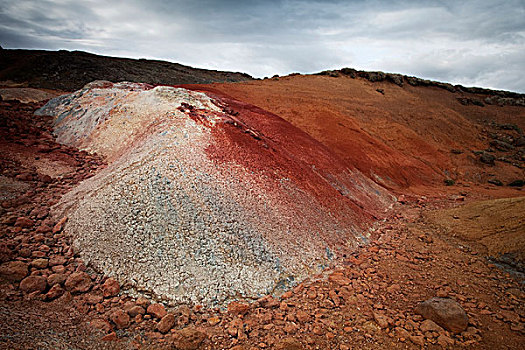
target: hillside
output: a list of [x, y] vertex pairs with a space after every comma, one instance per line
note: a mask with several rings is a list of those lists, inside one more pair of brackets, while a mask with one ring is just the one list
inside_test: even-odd
[[[525, 339], [524, 247], [525, 109], [522, 94], [464, 87], [391, 74], [345, 70], [229, 83], [160, 85], [153, 83], [93, 81], [68, 94], [63, 91], [80, 84], [82, 72], [93, 72], [90, 61], [80, 60], [75, 68], [65, 68], [57, 77], [72, 78], [72, 84], [52, 78], [44, 89], [41, 73], [27, 72], [28, 83], [5, 83], [0, 94], [0, 349], [230, 349], [238, 350], [271, 349], [521, 349]], [[123, 60], [141, 66], [129, 76], [139, 81], [166, 74], [136, 60]], [[69, 63], [48, 56], [50, 67]], [[122, 71], [123, 64], [114, 62], [113, 73]], [[193, 82], [204, 77], [176, 76]], [[119, 74], [102, 78], [122, 81]], [[55, 53], [67, 57], [84, 53]]]
[[[411, 84], [406, 81], [407, 77], [400, 77], [402, 83], [340, 74], [335, 76], [323, 75], [297, 75], [238, 84], [215, 84], [211, 87], [193, 87], [207, 91], [219, 91], [235, 98], [255, 105], [278, 115], [307, 133], [330, 149], [350, 165], [354, 166], [379, 184], [403, 193], [431, 194], [436, 186], [442, 190], [445, 180], [451, 180], [461, 187], [473, 182], [482, 187], [495, 187], [487, 182], [500, 182], [505, 185], [524, 178], [525, 161], [524, 144], [525, 112], [522, 95], [481, 89], [470, 89], [439, 83]], [[512, 96], [503, 98], [501, 94]]]
[[249, 75], [242, 73], [226, 72], [194, 68], [175, 63], [143, 59], [132, 59], [102, 56], [80, 51], [70, 51], [14, 50], [2, 49], [0, 53], [0, 81], [11, 81], [27, 87], [34, 87], [68, 91], [74, 91], [95, 80], [106, 80], [114, 82], [126, 81], [165, 85], [184, 84], [199, 84], [217, 82], [233, 82], [251, 80]]

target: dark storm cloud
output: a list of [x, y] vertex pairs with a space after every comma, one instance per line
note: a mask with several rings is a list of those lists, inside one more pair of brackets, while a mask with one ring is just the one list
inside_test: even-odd
[[200, 67], [247, 72], [256, 76], [302, 72], [312, 72], [346, 66], [362, 69], [397, 72], [461, 84], [525, 91], [525, 0], [461, 1], [291, 1], [132, 1], [90, 0], [86, 1], [46, 0], [42, 1], [0, 0], [0, 43], [9, 48], [79, 49], [109, 55], [166, 59]]

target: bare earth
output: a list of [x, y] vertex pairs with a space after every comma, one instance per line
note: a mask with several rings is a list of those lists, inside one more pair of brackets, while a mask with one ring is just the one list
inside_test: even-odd
[[[486, 179], [497, 178], [507, 182], [523, 177], [523, 168], [499, 160], [494, 167], [482, 164], [470, 151], [488, 146], [491, 132], [506, 133], [489, 122], [481, 125], [485, 112], [467, 113], [470, 119], [457, 119], [480, 132], [472, 136], [458, 128], [453, 138], [444, 141], [444, 133], [425, 138], [423, 124], [395, 120], [400, 133], [389, 133], [387, 124], [382, 127], [362, 120], [374, 105], [363, 106], [367, 113], [360, 114], [356, 104], [351, 115], [363, 115], [358, 120], [342, 120], [341, 107], [335, 107], [326, 124], [319, 120], [318, 108], [331, 109], [330, 104], [305, 104], [311, 96], [300, 97], [297, 103], [304, 109], [294, 112], [291, 106], [279, 110], [279, 95], [299, 87], [304, 90], [311, 83], [294, 86], [295, 82], [266, 81], [205, 88], [228, 94], [276, 113], [308, 133], [364, 172], [372, 170], [400, 196], [391, 215], [377, 225], [368, 245], [345, 257], [343, 264], [307, 279], [280, 296], [266, 296], [252, 303], [236, 302], [223, 309], [209, 309], [197, 304], [166, 308], [150, 300], [133, 298], [119, 291], [112, 282], [83, 263], [58, 217], [51, 217], [48, 210], [69, 190], [106, 167], [103, 159], [57, 143], [50, 136], [51, 120], [31, 114], [40, 105], [0, 101], [0, 183], [8, 194], [1, 196], [0, 249], [0, 348], [5, 349], [310, 349], [521, 349], [525, 343], [525, 291], [521, 275], [525, 241], [524, 218], [525, 201], [522, 189], [487, 184]], [[428, 323], [413, 311], [419, 303], [435, 296], [453, 298], [469, 314], [468, 328], [457, 335]], [[523, 107], [490, 107], [498, 123], [522, 123]], [[371, 151], [361, 160], [358, 152], [345, 153], [353, 147], [376, 148], [386, 156], [374, 158]], [[322, 87], [340, 78], [304, 77]], [[340, 122], [346, 126], [333, 137], [323, 133]], [[454, 186], [444, 186], [445, 170], [457, 181]], [[390, 85], [385, 85], [386, 95], [375, 92], [376, 86], [365, 94], [377, 93], [377, 98], [388, 98]], [[21, 272], [9, 264], [16, 261], [28, 265]], [[463, 109], [455, 99], [446, 102], [453, 109]], [[463, 149], [457, 160], [449, 151], [453, 148]], [[440, 99], [441, 92], [432, 91], [425, 97]], [[275, 95], [264, 88], [264, 84], [272, 84]], [[28, 274], [37, 277], [27, 282]], [[317, 116], [314, 124], [308, 117]]]

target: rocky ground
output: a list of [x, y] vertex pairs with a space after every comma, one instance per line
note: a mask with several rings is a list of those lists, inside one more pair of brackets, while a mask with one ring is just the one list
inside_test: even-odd
[[[267, 296], [253, 303], [233, 302], [224, 309], [207, 309], [199, 305], [182, 305], [172, 309], [143, 298], [134, 299], [122, 293], [117, 282], [95, 272], [83, 262], [72, 248], [70, 238], [63, 228], [66, 218], [51, 218], [48, 211], [69, 189], [106, 166], [101, 158], [56, 143], [51, 136], [51, 121], [45, 117], [34, 117], [33, 112], [39, 105], [4, 101], [0, 103], [0, 185], [2, 189], [1, 208], [0, 283], [0, 347], [7, 349], [137, 349], [338, 349], [417, 348], [520, 349], [525, 342], [525, 293], [521, 276], [494, 265], [476, 247], [453, 233], [453, 226], [432, 220], [428, 214], [481, 199], [470, 187], [444, 191], [433, 197], [401, 196], [393, 215], [377, 226], [370, 245], [345, 258], [345, 264], [304, 281], [279, 297]], [[420, 303], [435, 297], [442, 298], [429, 305]], [[521, 194], [520, 189], [512, 189], [514, 197]], [[442, 217], [456, 218], [440, 211]]]

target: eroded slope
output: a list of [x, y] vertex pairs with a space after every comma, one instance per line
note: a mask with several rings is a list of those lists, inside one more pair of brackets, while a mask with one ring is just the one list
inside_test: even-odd
[[86, 262], [103, 272], [116, 277], [124, 287], [172, 302], [190, 302], [218, 305], [238, 296], [254, 298], [282, 289], [342, 257], [366, 239], [366, 226], [382, 216], [394, 198], [351, 166], [345, 165], [324, 146], [280, 118], [255, 107], [217, 96], [213, 99], [203, 93], [172, 87], [153, 87], [143, 84], [96, 82], [77, 92], [50, 101], [38, 113], [56, 116], [55, 131], [59, 142], [101, 154], [109, 160], [110, 166], [66, 195], [58, 208], [69, 216], [67, 229]]

